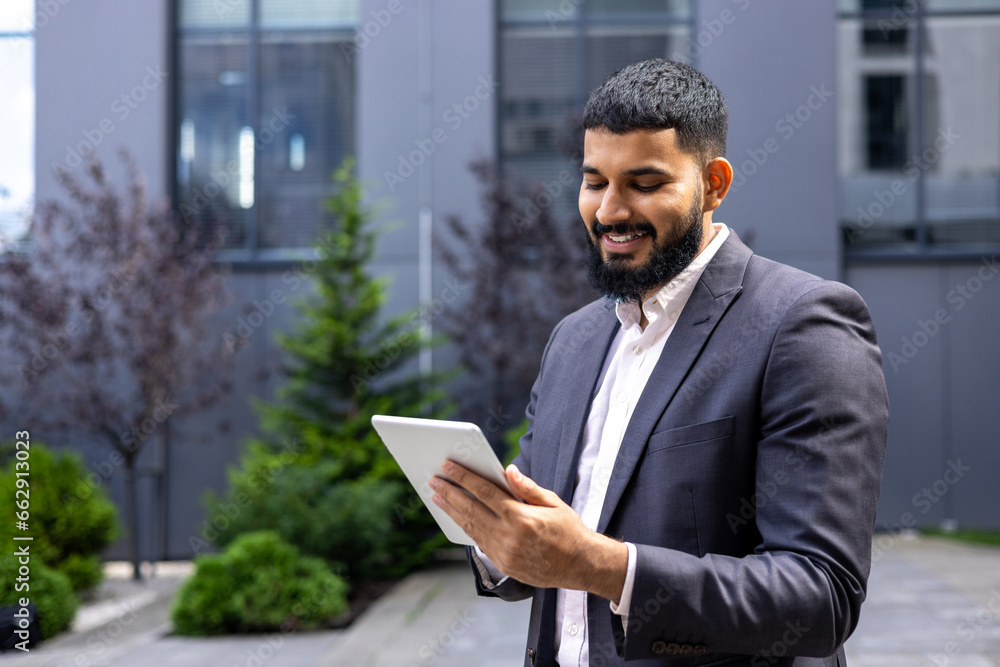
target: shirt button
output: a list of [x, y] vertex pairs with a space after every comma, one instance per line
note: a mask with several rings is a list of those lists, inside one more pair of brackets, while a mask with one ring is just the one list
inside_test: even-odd
[[641, 346], [637, 345], [632, 348], [632, 352], [637, 356], [642, 354], [643, 353], [643, 349]]
[[568, 631], [570, 635], [575, 636], [578, 634], [579, 630], [578, 626], [575, 624], [570, 624], [569, 628], [568, 626]]
[[618, 402], [622, 404], [623, 404], [627, 403], [628, 399], [627, 395], [624, 393], [620, 393], [618, 397]]

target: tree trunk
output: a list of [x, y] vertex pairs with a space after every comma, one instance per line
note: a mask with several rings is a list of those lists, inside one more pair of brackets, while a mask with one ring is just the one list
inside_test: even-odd
[[136, 505], [136, 492], [134, 463], [136, 458], [132, 455], [127, 455], [124, 462], [125, 468], [125, 495], [126, 521], [128, 533], [128, 551], [129, 559], [133, 565], [133, 580], [142, 580], [139, 557], [138, 538], [138, 525]]

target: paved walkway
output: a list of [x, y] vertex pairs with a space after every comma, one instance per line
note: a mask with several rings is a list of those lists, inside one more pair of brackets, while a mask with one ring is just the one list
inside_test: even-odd
[[[103, 589], [107, 598], [82, 609], [74, 629], [26, 654], [4, 654], [3, 660], [14, 667], [156, 667], [174, 665], [189, 667], [433, 667], [495, 667], [521, 664], [529, 604], [476, 598], [465, 563], [452, 563], [410, 576], [377, 602], [347, 630], [294, 634], [195, 639], [171, 636], [168, 618], [173, 592], [188, 570], [183, 566], [164, 564], [156, 578], [138, 586], [119, 576], [110, 576]], [[966, 545], [938, 539], [880, 535], [868, 593], [858, 630], [847, 644], [850, 667], [1000, 667], [1000, 549]]]
[[867, 601], [863, 607], [859, 627], [847, 643], [848, 663], [854, 667], [1000, 667], [1000, 548], [968, 545], [935, 538], [906, 539], [887, 534], [877, 536]]

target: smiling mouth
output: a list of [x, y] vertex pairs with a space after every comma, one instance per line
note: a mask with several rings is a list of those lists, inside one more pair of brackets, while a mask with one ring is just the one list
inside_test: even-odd
[[629, 234], [624, 235], [620, 235], [606, 234], [605, 236], [612, 241], [616, 243], [625, 243], [641, 237], [646, 236], [647, 232], [636, 232]]

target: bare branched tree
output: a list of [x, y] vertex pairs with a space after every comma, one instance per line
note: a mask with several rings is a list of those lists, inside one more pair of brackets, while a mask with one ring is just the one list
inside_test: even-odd
[[67, 199], [38, 204], [30, 232], [29, 250], [5, 253], [0, 260], [0, 376], [5, 388], [0, 396], [2, 418], [16, 416], [39, 431], [84, 433], [103, 442], [119, 455], [124, 474], [129, 553], [136, 579], [140, 577], [137, 537], [135, 474], [138, 455], [151, 434], [170, 417], [205, 407], [222, 397], [228, 389], [229, 356], [221, 348], [221, 337], [209, 335], [211, 318], [226, 302], [226, 273], [214, 262], [218, 240], [208, 229], [185, 226], [167, 205], [149, 206], [143, 177], [134, 162], [123, 150], [121, 157], [129, 176], [125, 193], [119, 194], [97, 161], [82, 168], [83, 175], [58, 174]]
[[456, 346], [463, 364], [481, 390], [460, 396], [462, 415], [475, 421], [499, 410], [518, 414], [527, 403], [546, 340], [559, 319], [597, 297], [587, 282], [585, 263], [587, 252], [585, 231], [579, 219], [560, 220], [554, 213], [557, 198], [576, 186], [568, 171], [548, 183], [529, 184], [498, 172], [490, 161], [475, 162], [470, 166], [482, 188], [484, 222], [479, 226], [453, 217], [446, 220], [446, 234], [436, 237], [436, 249], [447, 269], [462, 283], [470, 286], [464, 303], [443, 313], [441, 327]]

